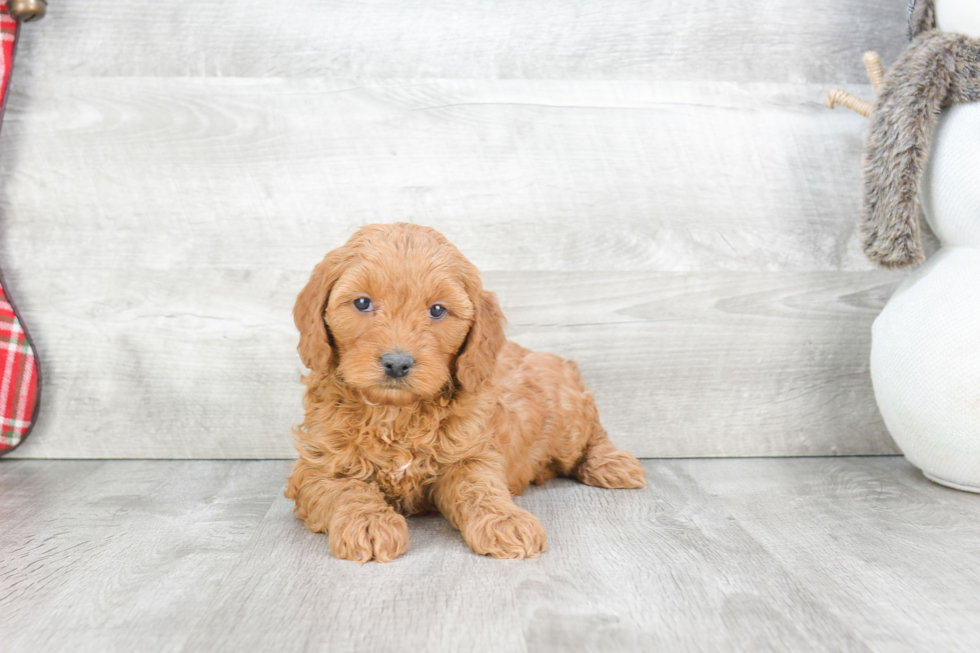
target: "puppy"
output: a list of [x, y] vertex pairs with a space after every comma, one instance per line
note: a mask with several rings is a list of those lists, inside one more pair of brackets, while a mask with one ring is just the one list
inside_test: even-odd
[[511, 496], [557, 475], [573, 477], [588, 485], [609, 488], [644, 488], [645, 473], [633, 455], [616, 449], [601, 426], [592, 395], [584, 388], [576, 365], [551, 354], [533, 352], [505, 339], [503, 316], [494, 294], [483, 290], [478, 270], [440, 233], [430, 228], [403, 223], [365, 226], [318, 264], [296, 303], [293, 316], [300, 335], [298, 352], [310, 372], [305, 378], [305, 421], [294, 431], [299, 457], [288, 483], [286, 497], [295, 500], [297, 513], [311, 531], [328, 533], [333, 555], [358, 562], [389, 561], [406, 551], [410, 535], [405, 516], [438, 510], [458, 529], [474, 552], [501, 558], [537, 557], [546, 549], [546, 532], [534, 515], [517, 507]]

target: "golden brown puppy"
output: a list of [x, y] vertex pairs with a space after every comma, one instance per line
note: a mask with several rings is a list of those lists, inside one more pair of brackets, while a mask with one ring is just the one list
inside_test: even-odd
[[305, 422], [295, 431], [299, 455], [286, 493], [311, 531], [328, 533], [332, 554], [358, 562], [391, 560], [407, 550], [409, 534], [405, 516], [438, 509], [460, 532], [475, 552], [503, 558], [536, 557], [546, 548], [546, 532], [534, 516], [516, 506], [511, 495], [557, 475], [572, 476], [589, 485], [610, 488], [644, 488], [644, 470], [633, 456], [614, 447], [601, 426], [592, 395], [584, 389], [576, 365], [549, 353], [535, 353], [505, 339], [503, 315], [493, 294], [483, 290], [478, 270], [442, 235], [431, 228], [403, 223], [363, 227], [343, 246], [326, 255], [297, 299], [293, 315], [300, 334], [299, 354], [311, 373], [305, 377]]

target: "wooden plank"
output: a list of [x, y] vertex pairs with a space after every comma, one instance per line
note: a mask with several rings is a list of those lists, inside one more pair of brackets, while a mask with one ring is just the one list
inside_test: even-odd
[[24, 32], [20, 60], [21, 74], [56, 76], [268, 76], [348, 78], [388, 78], [649, 79], [670, 80], [860, 82], [867, 80], [860, 59], [866, 49], [877, 49], [890, 62], [905, 44], [904, 3], [893, 0], [827, 0], [817, 3], [782, 0], [747, 3], [719, 2], [715, 0], [617, 0], [613, 2], [487, 0], [422, 0], [414, 2], [317, 0], [284, 5], [257, 0], [210, 0], [191, 3], [121, 3], [110, 0], [91, 0], [53, 5], [45, 22]]
[[680, 650], [731, 651], [798, 651], [975, 650], [980, 643], [975, 618], [980, 606], [980, 505], [974, 496], [931, 485], [902, 458], [644, 461], [650, 487], [636, 491], [603, 491], [560, 478], [530, 489], [516, 501], [539, 517], [549, 533], [549, 549], [540, 559], [517, 562], [475, 556], [442, 517], [410, 518], [411, 544], [406, 554], [392, 563], [359, 565], [330, 557], [327, 537], [307, 531], [281, 493], [289, 463], [225, 461], [0, 461], [0, 496], [14, 496], [19, 510], [5, 514], [0, 539], [0, 610], [4, 613], [4, 651], [70, 650], [89, 651], [311, 650], [618, 651]]
[[720, 464], [678, 463], [775, 558], [821, 597], [821, 603], [874, 651], [970, 650], [979, 646], [976, 616], [980, 613], [980, 571], [980, 503], [975, 495], [950, 490], [927, 482], [919, 472], [902, 459], [814, 460], [742, 461], [737, 474]]
[[102, 466], [102, 462], [88, 461], [76, 464], [67, 462], [35, 463], [4, 458], [0, 463], [0, 521], [4, 526], [0, 541], [5, 545], [8, 555], [6, 559], [11, 559], [10, 550], [28, 546], [33, 533], [19, 529], [30, 523], [31, 518], [38, 518], [50, 512], [63, 509], [64, 496], [79, 486]]
[[[267, 511], [272, 496], [280, 493], [288, 466], [278, 462], [23, 461], [18, 464], [38, 479], [43, 489], [16, 514], [6, 515], [0, 534], [0, 610], [4, 614], [4, 651], [59, 650], [175, 650], [220, 590], [220, 583]], [[19, 492], [19, 481], [6, 475], [9, 462], [0, 463], [0, 497]], [[43, 500], [43, 496], [57, 493], [58, 502]]]
[[32, 78], [19, 86], [8, 107], [0, 164], [7, 267], [26, 271], [60, 268], [215, 268], [281, 269], [298, 262], [310, 266], [362, 224], [403, 220], [428, 224], [444, 231], [482, 270], [870, 270], [854, 231], [860, 208], [860, 155], [865, 119], [849, 112], [826, 110], [820, 85], [579, 81], [561, 82], [431, 80], [360, 83], [320, 80]]
[[[224, 596], [187, 640], [187, 650], [252, 648], [258, 650], [299, 651], [310, 649], [392, 651], [417, 650], [528, 651], [766, 650], [778, 641], [789, 650], [865, 650], [856, 639], [832, 617], [809, 588], [799, 583], [706, 496], [673, 462], [645, 462], [656, 490], [613, 492], [562, 480], [529, 490], [517, 503], [537, 515], [549, 532], [549, 550], [542, 558], [517, 564], [475, 556], [441, 517], [410, 519], [411, 543], [406, 555], [388, 564], [359, 566], [330, 557], [325, 536], [310, 533], [294, 517], [288, 500], [279, 499], [225, 584]], [[269, 561], [275, 561], [275, 573], [269, 573]]]
[[[590, 272], [532, 273], [486, 273], [485, 285], [498, 291], [510, 321], [509, 336], [523, 344], [578, 360], [615, 442], [641, 456], [676, 457], [895, 453], [895, 448], [877, 414], [867, 370], [871, 323], [899, 279], [891, 272], [736, 273]], [[288, 428], [301, 420], [301, 366], [294, 350], [297, 338], [290, 316], [291, 305], [309, 270], [132, 270], [78, 269], [38, 271], [33, 279], [13, 278], [29, 297], [47, 297], [46, 304], [25, 310], [25, 321], [34, 327], [45, 368], [45, 409], [34, 436], [14, 454], [26, 457], [272, 458], [294, 456]]]
[[[816, 86], [685, 84], [625, 82], [387, 82], [356, 89], [324, 80], [179, 80], [87, 79], [36, 80], [10, 103], [1, 162], [7, 272], [46, 363], [45, 411], [37, 433], [18, 455], [46, 457], [291, 457], [288, 428], [299, 420], [299, 373], [288, 311], [314, 262], [361, 223], [402, 218], [432, 224], [447, 233], [488, 275], [497, 269], [507, 311], [513, 294], [532, 317], [511, 313], [515, 339], [580, 360], [617, 441], [642, 456], [894, 453], [874, 408], [866, 368], [869, 323], [901, 275], [871, 272], [855, 241], [861, 118], [819, 107]], [[644, 356], [660, 363], [652, 378]]]
[[579, 359], [617, 442], [643, 456], [893, 453], [872, 401], [866, 366], [869, 323], [900, 275], [875, 273], [858, 248], [854, 225], [860, 206], [859, 161], [864, 119], [821, 106], [826, 86], [843, 84], [869, 97], [859, 53], [875, 46], [889, 62], [903, 45], [902, 7], [887, 0], [834, 0], [816, 5], [780, 0], [744, 7], [711, 1], [586, 3], [574, 2], [317, 2], [284, 15], [282, 6], [254, 0], [139, 6], [95, 0], [60, 4], [45, 22], [24, 30], [4, 128], [0, 163], [3, 267], [43, 356], [47, 383], [41, 424], [18, 456], [291, 457], [288, 428], [299, 419], [299, 372], [288, 314], [295, 293], [316, 261], [364, 222], [410, 220], [439, 227], [471, 257], [505, 298], [516, 340]]
[[511, 337], [528, 347], [555, 352], [578, 361], [590, 388], [596, 395], [604, 424], [620, 445], [645, 457], [896, 454], [897, 450], [878, 415], [868, 370], [871, 324], [898, 282], [893, 272], [788, 274], [750, 273], [600, 275], [587, 273], [538, 275], [532, 283], [526, 275], [501, 274], [501, 295], [512, 322]]

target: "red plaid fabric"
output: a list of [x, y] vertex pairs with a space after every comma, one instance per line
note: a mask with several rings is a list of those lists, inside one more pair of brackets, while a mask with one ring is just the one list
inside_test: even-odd
[[0, 377], [0, 439], [0, 452], [17, 446], [32, 424], [37, 396], [37, 367], [33, 350], [19, 321], [2, 288], [0, 288]]
[[[38, 396], [38, 370], [33, 349], [9, 300], [0, 277], [0, 455], [19, 445], [33, 424]], [[12, 66], [14, 45], [17, 33], [17, 22], [8, 14], [6, 2], [0, 0], [0, 68], [2, 72], [0, 83], [0, 107], [3, 107]]]
[[13, 50], [18, 26], [16, 22], [10, 15], [5, 1], [0, 1], [0, 39], [2, 39], [2, 48], [0, 48], [0, 65], [3, 71], [2, 76], [2, 85], [0, 85], [0, 107], [5, 98], [7, 86], [9, 79], [13, 57]]

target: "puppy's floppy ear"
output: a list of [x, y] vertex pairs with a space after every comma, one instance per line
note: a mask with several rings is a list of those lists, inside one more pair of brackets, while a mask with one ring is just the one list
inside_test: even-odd
[[346, 263], [346, 248], [340, 248], [330, 252], [315, 268], [307, 284], [298, 296], [293, 311], [294, 321], [300, 333], [300, 339], [297, 350], [304, 364], [312, 370], [327, 372], [333, 365], [333, 355], [330, 338], [324, 316], [331, 289], [342, 273]]
[[506, 340], [504, 329], [504, 317], [494, 293], [482, 290], [475, 293], [473, 299], [475, 311], [473, 324], [456, 362], [456, 378], [462, 388], [469, 393], [476, 393], [492, 378], [496, 364], [496, 359]]

